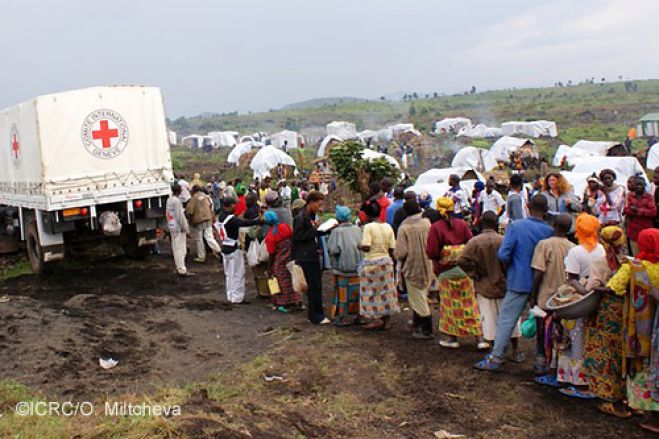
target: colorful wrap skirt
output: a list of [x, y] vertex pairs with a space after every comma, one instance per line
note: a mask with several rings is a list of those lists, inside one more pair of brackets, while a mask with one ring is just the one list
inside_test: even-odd
[[357, 274], [351, 275], [347, 275], [335, 273], [334, 276], [335, 277], [334, 298], [332, 304], [329, 309], [328, 317], [331, 319], [344, 320], [350, 315], [355, 315], [359, 314], [360, 294], [360, 278]]
[[482, 334], [480, 313], [472, 280], [459, 267], [455, 267], [444, 272], [439, 275], [440, 308], [439, 329], [440, 332], [448, 335], [460, 337], [471, 336], [481, 336]]
[[360, 282], [359, 312], [360, 316], [367, 318], [377, 318], [390, 315], [399, 312], [393, 261], [388, 257], [372, 260], [364, 260], [359, 268]]

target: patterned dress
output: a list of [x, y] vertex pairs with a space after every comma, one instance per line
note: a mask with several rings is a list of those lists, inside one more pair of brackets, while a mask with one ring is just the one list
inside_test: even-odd
[[363, 317], [370, 318], [378, 318], [399, 312], [393, 260], [389, 255], [389, 251], [395, 249], [395, 240], [392, 227], [385, 223], [370, 223], [365, 226], [362, 246], [370, 246], [370, 251], [365, 254], [365, 258], [359, 268], [360, 282], [359, 314]]
[[266, 237], [266, 243], [270, 254], [274, 253], [275, 257], [272, 269], [274, 275], [279, 283], [280, 293], [272, 296], [272, 301], [275, 306], [287, 306], [297, 304], [302, 301], [300, 294], [296, 293], [293, 289], [291, 275], [286, 266], [291, 260], [291, 249], [292, 245], [291, 236], [291, 228], [286, 224], [280, 224], [277, 236], [273, 234], [271, 229]]
[[626, 296], [623, 312], [623, 355], [632, 366], [634, 370], [634, 374], [628, 373], [623, 362], [623, 374], [627, 375], [627, 398], [629, 406], [634, 409], [648, 411], [659, 411], [659, 333], [659, 319], [657, 319], [657, 304], [651, 295], [657, 295], [657, 289], [659, 285], [659, 264], [635, 260], [627, 264], [622, 265], [614, 277], [609, 281], [608, 286], [618, 294]]

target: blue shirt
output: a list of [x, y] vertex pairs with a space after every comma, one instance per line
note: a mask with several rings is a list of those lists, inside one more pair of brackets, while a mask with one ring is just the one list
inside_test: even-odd
[[543, 221], [532, 217], [515, 221], [509, 224], [504, 235], [504, 239], [498, 252], [498, 256], [501, 261], [507, 265], [507, 290], [519, 293], [530, 293], [532, 288], [533, 278], [533, 271], [531, 268], [531, 264], [535, 248], [537, 244], [540, 240], [547, 239], [553, 235], [553, 229]]
[[404, 203], [404, 200], [400, 199], [402, 200], [396, 200], [387, 208], [386, 215], [386, 223], [393, 227], [394, 225], [394, 219], [395, 213], [400, 207], [401, 209]]

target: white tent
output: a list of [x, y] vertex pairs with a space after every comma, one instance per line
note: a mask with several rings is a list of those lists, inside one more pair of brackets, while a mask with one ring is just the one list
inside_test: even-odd
[[649, 151], [647, 159], [647, 169], [651, 169], [654, 170], [658, 165], [659, 167], [659, 143], [657, 143], [652, 146]]
[[497, 168], [497, 162], [496, 160], [490, 151], [471, 146], [467, 146], [459, 150], [453, 159], [451, 166], [454, 168], [460, 168], [465, 167], [487, 171]]
[[178, 141], [177, 133], [173, 131], [169, 130], [168, 131], [168, 136], [169, 144], [172, 145], [177, 145], [177, 139]]
[[357, 133], [357, 137], [360, 141], [365, 142], [369, 140], [377, 140], [377, 138], [378, 132], [373, 130], [365, 130]]
[[435, 133], [442, 134], [447, 134], [452, 132], [457, 133], [462, 129], [466, 127], [471, 127], [472, 123], [470, 119], [462, 117], [458, 117], [454, 118], [446, 118], [439, 121], [435, 122], [434, 129]]
[[390, 127], [386, 127], [388, 128], [384, 128], [377, 131], [376, 141], [379, 142], [383, 143], [387, 143], [392, 141], [394, 136], [393, 129]]
[[517, 121], [505, 122], [501, 126], [503, 136], [523, 135], [535, 138], [540, 137], [557, 137], [557, 128], [556, 123], [551, 121], [540, 120], [538, 121], [533, 121], [525, 122]]
[[560, 166], [565, 157], [569, 166], [574, 166], [580, 161], [589, 157], [599, 156], [597, 154], [593, 153], [583, 149], [575, 148], [565, 145], [560, 145], [557, 150], [553, 159], [552, 165], [557, 167]]
[[[432, 207], [434, 208], [437, 199], [442, 197], [449, 191], [449, 186], [447, 182], [441, 183], [419, 184], [418, 183], [405, 189], [405, 193], [412, 191], [419, 195], [426, 192], [432, 196], [433, 200]], [[460, 187], [468, 193], [471, 196], [475, 184], [478, 180], [469, 179], [469, 180], [460, 180]]]
[[395, 136], [402, 134], [406, 132], [413, 132], [417, 133], [419, 132], [415, 130], [414, 125], [414, 124], [409, 123], [405, 124], [406, 123], [402, 123], [398, 124], [392, 125], [388, 127], [392, 131], [392, 135]]
[[240, 143], [236, 145], [228, 155], [227, 162], [233, 164], [238, 165], [241, 156], [249, 152], [254, 148], [260, 148], [264, 146], [264, 144], [260, 142], [250, 141], [246, 141]]
[[457, 137], [484, 138], [493, 138], [502, 136], [502, 132], [501, 128], [489, 127], [483, 124], [479, 124], [475, 126], [469, 125], [465, 126], [458, 131]]
[[317, 157], [325, 157], [327, 147], [332, 141], [341, 142], [344, 140], [339, 137], [334, 135], [327, 135], [322, 141], [317, 153]]
[[186, 136], [181, 139], [182, 144], [187, 147], [190, 148], [202, 148], [204, 145], [205, 136], [193, 134], [193, 135]]
[[459, 168], [452, 167], [448, 168], [437, 168], [431, 169], [419, 175], [415, 182], [415, 186], [442, 183], [448, 183], [449, 176], [456, 173], [462, 180], [469, 173], [473, 172], [476, 176], [478, 180], [485, 181], [485, 178], [477, 171], [469, 167], [461, 167]]
[[[599, 174], [602, 169], [612, 169], [617, 175], [616, 183], [626, 186], [627, 179], [634, 175], [639, 175], [643, 177], [649, 186], [649, 181], [644, 169], [635, 157], [592, 157], [585, 160], [579, 161], [572, 171], [572, 173], [562, 172], [568, 179], [568, 176], [575, 181], [571, 182], [575, 188], [575, 194], [581, 195], [585, 186], [585, 179], [594, 173]], [[579, 187], [580, 192], [576, 192]]]
[[396, 167], [400, 169], [400, 165], [397, 160], [393, 157], [387, 154], [374, 151], [370, 149], [365, 149], [361, 151], [362, 158], [363, 158], [369, 161], [375, 160], [379, 158], [383, 158]]
[[573, 145], [573, 148], [584, 150], [598, 156], [606, 156], [609, 150], [614, 147], [620, 145], [620, 142], [604, 141], [598, 141], [580, 140]]
[[237, 137], [238, 133], [230, 131], [216, 131], [214, 132], [209, 132], [207, 136], [211, 138], [211, 144], [215, 149], [220, 148], [224, 148], [233, 147], [237, 145]]
[[490, 150], [496, 160], [506, 162], [510, 160], [510, 154], [516, 151], [527, 143], [530, 143], [533, 147], [534, 143], [528, 139], [523, 139], [514, 137], [504, 136], [497, 140], [492, 146]]
[[336, 136], [342, 140], [346, 140], [353, 139], [357, 138], [357, 133], [355, 124], [349, 122], [341, 121], [334, 121], [327, 125], [327, 136]]
[[280, 149], [284, 149], [285, 142], [287, 142], [287, 151], [291, 149], [299, 147], [298, 140], [298, 135], [296, 132], [288, 130], [283, 130], [268, 137], [272, 146]]
[[255, 155], [250, 164], [250, 168], [253, 170], [254, 178], [262, 179], [270, 175], [271, 170], [281, 164], [296, 167], [295, 161], [287, 154], [280, 149], [273, 146], [265, 146], [259, 150], [259, 152]]

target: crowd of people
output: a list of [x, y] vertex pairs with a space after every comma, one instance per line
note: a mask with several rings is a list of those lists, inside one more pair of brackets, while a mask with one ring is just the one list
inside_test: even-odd
[[[433, 340], [438, 334], [441, 347], [459, 350], [469, 337], [487, 354], [473, 366], [480, 371], [501, 372], [506, 362], [525, 362], [525, 354], [520, 348], [520, 337], [536, 338], [534, 369], [537, 384], [552, 387], [567, 396], [586, 400], [600, 398], [599, 410], [622, 419], [644, 414], [641, 427], [659, 433], [659, 420], [653, 416], [659, 408], [659, 286], [659, 168], [651, 185], [642, 176], [633, 176], [623, 186], [614, 171], [606, 169], [589, 177], [585, 193], [576, 195], [561, 173], [547, 172], [539, 186], [527, 187], [520, 174], [513, 174], [504, 197], [493, 179], [476, 183], [470, 194], [460, 183], [459, 175], [451, 175], [447, 192], [434, 201], [430, 194], [407, 191], [386, 178], [371, 185], [371, 196], [356, 210], [338, 202], [330, 222], [322, 223], [324, 193], [310, 188], [308, 182], [256, 181], [247, 187], [237, 180], [229, 184], [215, 179], [206, 186], [197, 177], [190, 183], [180, 177], [167, 203], [167, 216], [176, 270], [182, 276], [192, 275], [185, 266], [186, 235], [193, 236], [198, 263], [206, 259], [206, 246], [223, 261], [227, 300], [232, 303], [245, 303], [245, 254], [253, 243], [262, 243], [265, 255], [251, 270], [276, 281], [271, 295], [274, 309], [283, 313], [306, 308], [309, 321], [315, 324], [360, 325], [366, 330], [385, 330], [405, 300], [413, 314], [408, 323], [412, 339]], [[558, 301], [597, 295], [597, 308], [580, 318], [562, 319], [555, 313]], [[330, 306], [323, 306], [323, 270], [329, 270], [333, 277], [333, 298]], [[297, 288], [296, 269], [302, 272], [306, 289]]]

